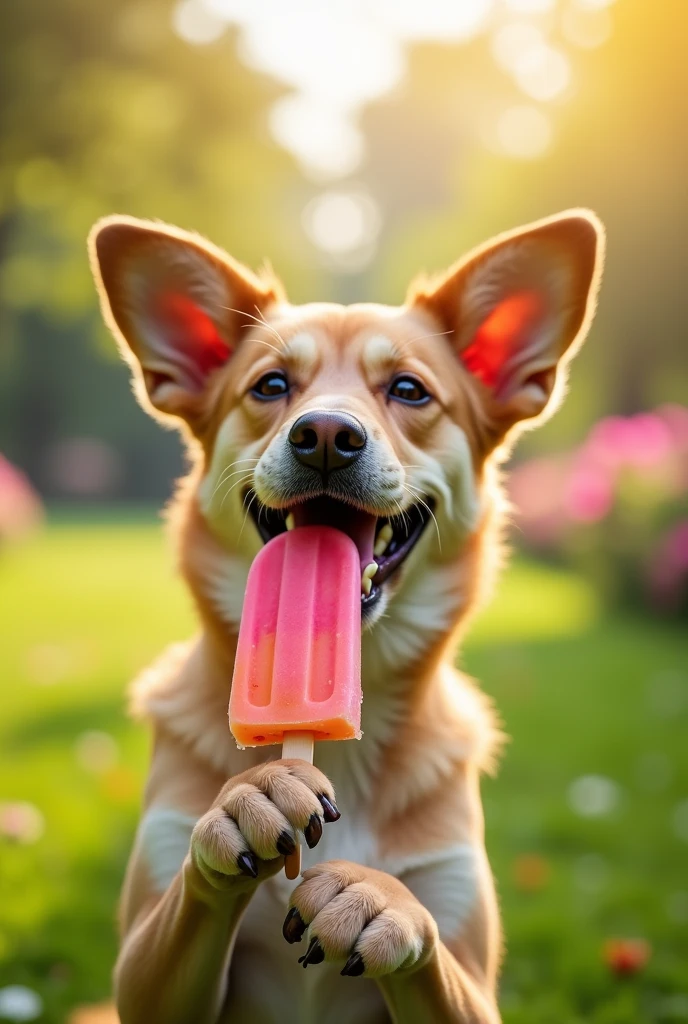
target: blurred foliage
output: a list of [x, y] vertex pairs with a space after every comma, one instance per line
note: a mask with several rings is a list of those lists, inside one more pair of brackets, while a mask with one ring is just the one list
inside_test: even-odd
[[613, 5], [614, 32], [602, 48], [575, 54], [575, 95], [553, 106], [555, 133], [552, 148], [536, 161], [513, 161], [474, 143], [505, 106], [524, 102], [512, 80], [496, 68], [485, 35], [461, 48], [428, 46], [415, 48], [406, 87], [370, 108], [364, 119], [371, 152], [367, 178], [392, 209], [378, 261], [374, 290], [380, 301], [399, 301], [404, 283], [421, 269], [438, 270], [489, 236], [565, 208], [589, 205], [603, 218], [608, 232], [608, 254], [597, 319], [573, 371], [573, 394], [551, 426], [524, 439], [524, 452], [569, 443], [597, 418], [607, 412], [631, 413], [662, 401], [688, 402], [688, 359], [685, 342], [688, 300], [682, 255], [688, 235], [688, 65], [685, 59], [688, 6], [681, 0], [649, 5], [642, 0], [624, 0]]
[[[504, 1024], [668, 1024], [681, 1019], [688, 990], [688, 889], [685, 876], [688, 691], [688, 643], [685, 635], [639, 618], [604, 615], [590, 588], [576, 576], [520, 562], [506, 573], [493, 606], [477, 620], [464, 656], [465, 667], [486, 681], [511, 736], [499, 777], [484, 784], [488, 849], [495, 871], [508, 941], [502, 984]], [[121, 524], [82, 521], [57, 525], [4, 553], [0, 613], [6, 638], [0, 648], [0, 674], [14, 683], [5, 689], [0, 727], [0, 985], [22, 984], [39, 992], [45, 1003], [44, 1024], [63, 1024], [74, 1005], [107, 998], [116, 947], [114, 909], [135, 827], [148, 756], [147, 730], [125, 718], [122, 685], [169, 643], [189, 633], [193, 622], [189, 601], [172, 572], [159, 525], [138, 521]], [[650, 961], [633, 975], [617, 977], [608, 963], [607, 941], [637, 939], [649, 943]], [[571, 793], [583, 776], [610, 790], [615, 799], [593, 816], [572, 805]], [[28, 803], [38, 824], [10, 838], [4, 801]]]
[[29, 1], [0, 5], [0, 278], [0, 449], [19, 464], [47, 496], [66, 493], [54, 471], [56, 442], [89, 435], [111, 446], [123, 468], [106, 497], [163, 498], [181, 464], [176, 439], [160, 432], [131, 402], [126, 374], [100, 324], [83, 248], [86, 232], [97, 217], [115, 211], [172, 221], [205, 233], [253, 266], [269, 256], [297, 302], [312, 298], [400, 302], [409, 279], [421, 268], [438, 269], [493, 233], [565, 207], [588, 204], [600, 213], [609, 230], [609, 254], [598, 319], [574, 370], [574, 395], [548, 430], [525, 437], [524, 453], [569, 444], [602, 413], [637, 411], [659, 401], [686, 401], [688, 370], [683, 334], [688, 308], [681, 254], [688, 228], [685, 181], [688, 151], [688, 66], [683, 55], [688, 9], [682, 0], [648, 6], [644, 0], [623, 0], [613, 6], [614, 34], [602, 47], [574, 53], [574, 92], [549, 106], [555, 126], [553, 146], [536, 161], [517, 161], [492, 153], [483, 138], [500, 110], [524, 100], [512, 79], [495, 64], [487, 34], [459, 46], [417, 45], [409, 51], [409, 72], [403, 85], [363, 113], [368, 156], [356, 175], [340, 185], [367, 189], [380, 206], [384, 228], [373, 264], [356, 272], [336, 273], [307, 240], [300, 217], [306, 203], [318, 190], [268, 136], [268, 109], [281, 92], [277, 84], [242, 65], [232, 30], [210, 45], [191, 47], [172, 33], [170, 0]]
[[84, 0], [30, 1], [0, 5], [0, 288], [2, 345], [0, 349], [0, 449], [20, 463], [44, 492], [56, 490], [49, 468], [51, 444], [62, 437], [92, 434], [116, 446], [127, 466], [122, 492], [159, 498], [180, 466], [176, 440], [167, 438], [136, 409], [128, 393], [128, 377], [100, 323], [85, 251], [86, 234], [95, 220], [113, 211], [172, 221], [207, 234], [254, 266], [268, 253], [285, 268], [289, 284], [298, 283], [304, 264], [288, 236], [292, 192], [299, 185], [289, 157], [270, 140], [265, 125], [266, 105], [279, 94], [278, 87], [248, 70], [238, 61], [232, 36], [197, 51], [172, 34], [169, 0], [104, 0], [96, 5]]

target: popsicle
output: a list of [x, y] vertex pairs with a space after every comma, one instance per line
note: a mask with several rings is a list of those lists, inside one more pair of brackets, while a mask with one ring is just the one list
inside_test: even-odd
[[[239, 635], [229, 708], [230, 729], [240, 747], [282, 743], [282, 757], [301, 757], [312, 763], [314, 740], [360, 739], [361, 689], [360, 677], [361, 595], [361, 565], [357, 546], [346, 533], [328, 526], [303, 526], [278, 535], [267, 543], [257, 555], [249, 571]], [[296, 878], [300, 870], [300, 849], [285, 864], [287, 877]]]

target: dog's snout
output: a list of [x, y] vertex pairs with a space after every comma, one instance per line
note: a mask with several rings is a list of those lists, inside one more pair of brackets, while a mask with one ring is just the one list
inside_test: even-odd
[[360, 456], [366, 445], [367, 437], [364, 427], [356, 418], [346, 413], [323, 410], [315, 410], [298, 417], [289, 432], [288, 438], [295, 456], [304, 465], [315, 470], [325, 478], [329, 472], [347, 467]]

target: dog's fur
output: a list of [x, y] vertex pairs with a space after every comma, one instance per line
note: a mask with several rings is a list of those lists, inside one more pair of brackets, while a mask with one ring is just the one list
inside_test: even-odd
[[[132, 368], [139, 401], [158, 419], [182, 427], [194, 465], [170, 512], [180, 565], [195, 599], [201, 623], [200, 636], [167, 652], [135, 685], [134, 706], [153, 721], [155, 745], [141, 822], [121, 902], [122, 947], [115, 974], [116, 1001], [122, 1024], [210, 1024], [214, 1022], [338, 1022], [499, 1021], [496, 991], [501, 945], [497, 906], [484, 847], [478, 776], [495, 763], [501, 736], [490, 704], [454, 665], [460, 635], [500, 561], [500, 530], [504, 514], [497, 469], [521, 427], [542, 422], [562, 396], [566, 365], [588, 331], [601, 271], [602, 226], [588, 211], [571, 211], [502, 236], [474, 252], [438, 279], [415, 282], [403, 307], [290, 305], [272, 274], [255, 275], [201, 238], [158, 224], [114, 216], [95, 226], [89, 246], [105, 317]], [[227, 705], [247, 571], [262, 542], [243, 501], [250, 487], [265, 506], [285, 508], [307, 486], [286, 439], [297, 416], [316, 407], [352, 413], [365, 427], [369, 439], [363, 471], [353, 481], [357, 504], [382, 517], [430, 497], [436, 515], [363, 624], [363, 739], [316, 745], [316, 766], [279, 759], [275, 748], [237, 749], [227, 730]], [[335, 789], [342, 821], [327, 823], [299, 884], [286, 882], [276, 844], [283, 831], [323, 828], [322, 794], [333, 801]], [[405, 405], [388, 397], [388, 382], [402, 371], [419, 377], [432, 397], [426, 405]], [[249, 390], [266, 371], [284, 369], [291, 383], [289, 398], [262, 403]], [[282, 934], [282, 921], [291, 906], [292, 939], [309, 924], [313, 964], [305, 972]], [[240, 871], [236, 857], [251, 847], [257, 858], [257, 880]], [[339, 977], [346, 960], [362, 977]]]

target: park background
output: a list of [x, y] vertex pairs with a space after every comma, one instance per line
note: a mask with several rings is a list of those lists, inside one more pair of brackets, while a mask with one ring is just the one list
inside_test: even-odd
[[501, 1000], [506, 1024], [650, 1024], [688, 1020], [688, 295], [685, 254], [688, 231], [688, 8], [683, 0], [335, 0], [179, 0], [27, 0], [0, 6], [0, 1020], [64, 1022], [73, 1006], [106, 999], [116, 947], [114, 907], [137, 816], [148, 751], [146, 731], [125, 717], [125, 685], [164, 645], [193, 631], [191, 606], [174, 573], [158, 514], [184, 465], [177, 436], [152, 423], [132, 400], [128, 376], [99, 318], [85, 254], [85, 236], [95, 219], [112, 211], [156, 218], [201, 231], [252, 267], [269, 258], [295, 300], [401, 302], [407, 282], [419, 269], [437, 270], [492, 234], [571, 206], [590, 206], [608, 226], [608, 258], [597, 319], [572, 373], [571, 396], [551, 423], [525, 438], [513, 460], [514, 559], [466, 645], [462, 661], [496, 700], [511, 739], [499, 775], [484, 784], [488, 849], [495, 869], [507, 936]]

